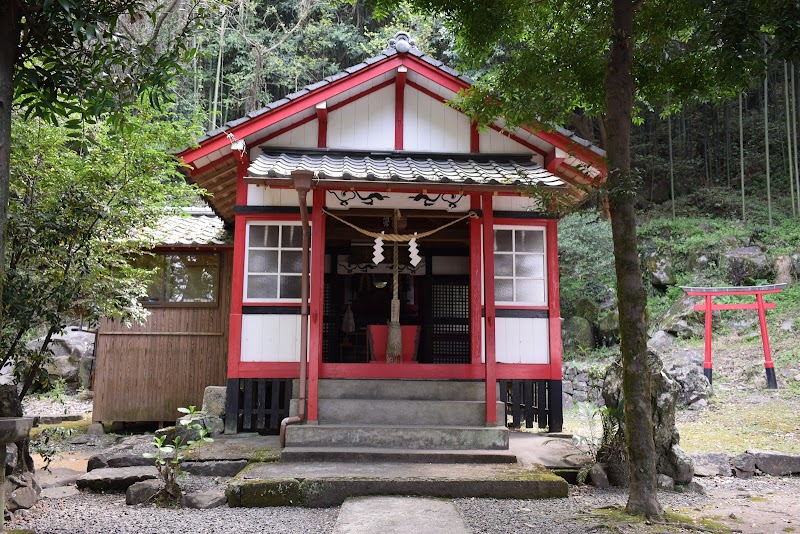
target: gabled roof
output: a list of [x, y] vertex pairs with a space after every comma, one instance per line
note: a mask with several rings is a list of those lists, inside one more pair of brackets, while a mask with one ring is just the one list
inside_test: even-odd
[[[410, 81], [412, 75], [416, 77], [415, 88], [443, 101], [451, 99], [461, 90], [470, 86], [473, 80], [417, 49], [407, 35], [402, 33], [389, 42], [391, 46], [378, 55], [321, 80], [264, 107], [209, 132], [199, 140], [200, 147], [185, 150], [179, 154], [191, 167], [191, 180], [210, 192], [208, 201], [214, 211], [228, 222], [233, 222], [236, 199], [236, 175], [238, 152], [231, 151], [233, 141], [244, 141], [247, 147], [257, 147], [269, 139], [315, 119], [315, 106], [325, 103], [329, 110], [346, 105], [371, 88], [387, 87], [396, 78], [398, 70], [407, 69]], [[519, 129], [515, 133], [505, 131], [502, 121], [498, 121], [493, 127], [544, 157], [546, 168], [570, 184], [594, 182], [605, 173], [605, 152], [563, 127], [548, 131], [529, 128]], [[454, 158], [461, 159], [464, 154], [452, 154]], [[513, 165], [507, 160], [503, 165]]]

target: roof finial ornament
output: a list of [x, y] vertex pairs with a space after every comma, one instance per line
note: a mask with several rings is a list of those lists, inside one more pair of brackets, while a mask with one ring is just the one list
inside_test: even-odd
[[411, 39], [408, 33], [404, 32], [398, 32], [394, 38], [389, 39], [388, 44], [390, 48], [395, 48], [398, 53], [407, 53], [412, 48], [416, 48], [416, 41]]

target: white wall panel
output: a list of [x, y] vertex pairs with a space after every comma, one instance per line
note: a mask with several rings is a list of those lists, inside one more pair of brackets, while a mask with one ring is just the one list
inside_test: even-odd
[[308, 148], [316, 148], [318, 143], [318, 121], [316, 119], [292, 129], [261, 144], [267, 146], [287, 147]]
[[507, 154], [512, 153], [532, 153], [533, 151], [508, 137], [494, 130], [480, 132], [480, 153], [503, 153]]
[[545, 364], [549, 362], [548, 318], [519, 318], [497, 317], [495, 321], [496, 327], [496, 361], [500, 363]]
[[372, 93], [328, 114], [327, 144], [330, 148], [377, 150], [392, 150], [394, 146], [394, 87], [390, 86]]
[[470, 122], [466, 115], [411, 87], [406, 87], [404, 105], [403, 131], [404, 139], [404, 150], [412, 151], [435, 152], [468, 153], [470, 146]]
[[[274, 188], [261, 185], [252, 184], [248, 184], [247, 189], [247, 202], [249, 206], [279, 206], [298, 207], [298, 198], [296, 190], [292, 189]], [[313, 194], [307, 194], [307, 206], [313, 206]]]
[[540, 209], [541, 203], [539, 200], [526, 196], [498, 196], [493, 198], [493, 209], [497, 211], [515, 211], [522, 212], [537, 211]]
[[286, 315], [268, 314], [270, 315], [242, 315], [242, 347], [241, 362], [299, 362], [300, 314]]

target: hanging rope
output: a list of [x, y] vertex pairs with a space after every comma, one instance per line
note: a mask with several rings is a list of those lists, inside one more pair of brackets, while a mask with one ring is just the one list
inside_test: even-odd
[[364, 235], [373, 238], [381, 238], [385, 241], [400, 242], [407, 242], [414, 238], [421, 239], [434, 234], [448, 227], [470, 218], [478, 218], [477, 212], [471, 211], [464, 216], [449, 222], [437, 228], [416, 235], [412, 234], [385, 234], [371, 231], [361, 228], [354, 224], [338, 216], [327, 210], [323, 209], [323, 213], [350, 227]]

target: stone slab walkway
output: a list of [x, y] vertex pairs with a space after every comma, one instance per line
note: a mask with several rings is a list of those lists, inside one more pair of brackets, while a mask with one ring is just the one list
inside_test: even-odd
[[470, 531], [453, 503], [445, 500], [410, 497], [373, 497], [350, 498], [342, 506], [332, 534], [417, 534], [421, 533], [432, 534], [468, 534]]

